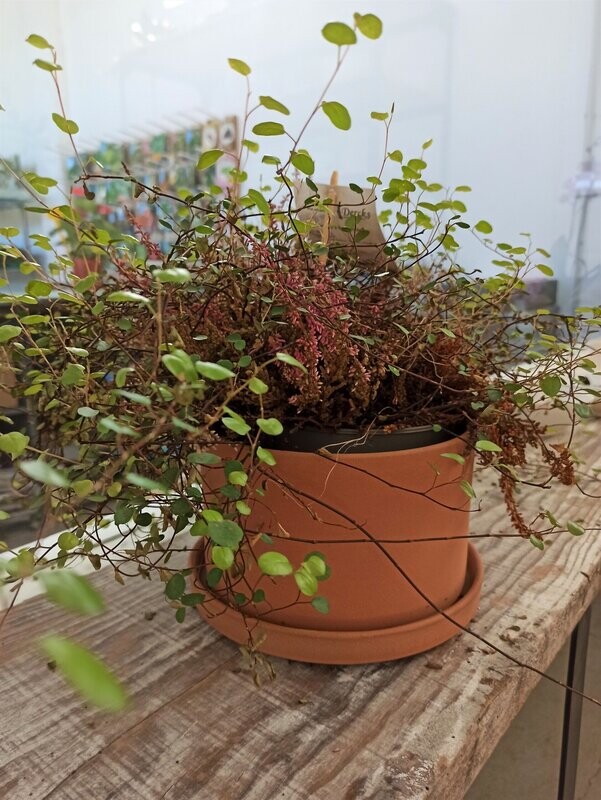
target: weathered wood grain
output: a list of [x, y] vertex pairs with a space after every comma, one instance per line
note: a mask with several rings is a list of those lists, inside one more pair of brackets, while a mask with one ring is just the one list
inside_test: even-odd
[[[236, 648], [191, 615], [181, 627], [173, 623], [172, 610], [162, 603], [160, 585], [142, 581], [123, 587], [115, 584], [109, 571], [102, 571], [93, 578], [106, 597], [109, 609], [102, 617], [86, 620], [66, 614], [37, 599], [25, 603], [10, 616], [0, 642], [0, 797], [15, 800], [393, 800], [459, 800], [536, 683], [536, 675], [517, 667], [465, 634], [422, 656], [378, 666], [334, 668], [272, 660], [278, 672], [277, 681], [255, 688]], [[593, 532], [577, 539], [564, 534], [542, 553], [519, 539], [487, 539], [478, 544], [487, 569], [482, 604], [472, 628], [520, 659], [546, 669], [601, 586], [601, 534]], [[45, 664], [32, 643], [47, 631], [61, 631], [94, 648], [115, 668], [132, 692], [132, 704], [124, 714], [112, 716], [88, 709]], [[545, 492], [533, 489], [524, 492], [524, 504], [534, 516], [541, 504], [553, 508], [560, 520], [582, 518], [587, 526], [601, 526], [601, 502], [569, 488]], [[499, 494], [485, 482], [478, 483], [483, 509], [474, 515], [473, 532], [509, 531]], [[601, 467], [600, 424], [582, 445], [582, 456]], [[588, 484], [593, 494], [601, 494], [601, 483]], [[152, 620], [144, 618], [146, 611], [157, 611]]]

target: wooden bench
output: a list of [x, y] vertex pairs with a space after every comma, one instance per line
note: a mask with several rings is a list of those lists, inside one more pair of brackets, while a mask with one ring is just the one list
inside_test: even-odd
[[[107, 599], [108, 611], [101, 617], [86, 619], [70, 615], [35, 597], [14, 609], [1, 632], [0, 797], [15, 800], [283, 800], [389, 800], [460, 800], [539, 678], [465, 634], [428, 653], [402, 661], [373, 666], [333, 668], [273, 660], [278, 678], [255, 687], [236, 647], [220, 637], [191, 613], [177, 626], [156, 582], [132, 581], [126, 587], [115, 584], [111, 571], [102, 570], [92, 578]], [[516, 538], [485, 538], [477, 541], [486, 566], [485, 588], [473, 630], [524, 662], [546, 670], [601, 588], [601, 534], [590, 532], [577, 539], [562, 533], [543, 552]], [[128, 685], [132, 700], [127, 712], [114, 716], [87, 708], [36, 651], [35, 640], [48, 631], [63, 632], [99, 652]], [[580, 519], [585, 527], [601, 528], [601, 500], [583, 496], [575, 487], [524, 490], [523, 503], [532, 517], [542, 505], [552, 508], [560, 520]], [[474, 515], [472, 533], [510, 533], [503, 502], [489, 480], [476, 482], [483, 509]], [[585, 429], [579, 450], [591, 469], [601, 467], [600, 422]], [[599, 480], [588, 482], [591, 494], [601, 495]]]

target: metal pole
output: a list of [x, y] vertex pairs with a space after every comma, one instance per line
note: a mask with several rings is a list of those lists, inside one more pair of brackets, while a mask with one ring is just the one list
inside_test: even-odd
[[[575, 795], [583, 698], [566, 689], [563, 724], [558, 792], [558, 800], [574, 800]], [[590, 605], [571, 635], [567, 676], [566, 684], [580, 692], [584, 691], [584, 686], [591, 614]]]

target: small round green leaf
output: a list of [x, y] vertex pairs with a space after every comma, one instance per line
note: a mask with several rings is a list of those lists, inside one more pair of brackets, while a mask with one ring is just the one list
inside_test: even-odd
[[75, 347], [71, 346], [67, 346], [65, 349], [73, 355], [84, 358], [89, 356], [89, 351], [83, 348]]
[[460, 464], [464, 464], [466, 459], [462, 456], [458, 454], [452, 453], [442, 453], [441, 456], [455, 461]]
[[537, 536], [533, 534], [529, 536], [529, 539], [530, 543], [535, 547], [540, 550], [544, 550], [544, 542]]
[[203, 520], [196, 520], [191, 526], [189, 532], [191, 536], [205, 536], [208, 532], [208, 528], [207, 523]]
[[224, 380], [235, 377], [235, 374], [227, 368], [217, 363], [201, 361], [195, 361], [195, 367], [199, 374], [208, 379], [216, 381]]
[[210, 588], [214, 588], [218, 585], [221, 580], [223, 575], [223, 571], [218, 567], [214, 567], [208, 571], [206, 579], [207, 584]]
[[366, 37], [370, 39], [375, 40], [381, 36], [383, 28], [382, 22], [375, 14], [368, 14], [362, 15], [358, 13], [354, 13], [354, 19], [358, 30]]
[[295, 358], [287, 353], [281, 352], [277, 352], [275, 356], [277, 360], [281, 361], [291, 366], [294, 366], [300, 369], [305, 373], [307, 373], [306, 367]]
[[265, 433], [271, 436], [275, 436], [280, 435], [283, 431], [283, 426], [280, 421], [275, 418], [270, 418], [266, 419], [260, 418], [256, 420], [258, 427]]
[[192, 464], [213, 465], [221, 463], [221, 459], [213, 453], [207, 452], [200, 452], [196, 453], [192, 453], [187, 456], [187, 461]]
[[235, 505], [237, 510], [240, 515], [246, 516], [250, 515], [252, 511], [250, 507], [246, 502], [242, 500], [238, 500]]
[[28, 281], [26, 288], [27, 293], [35, 297], [48, 297], [51, 293], [53, 288], [51, 284], [45, 281], [37, 280]]
[[549, 375], [542, 378], [540, 382], [540, 387], [544, 394], [549, 397], [554, 397], [560, 392], [562, 384], [561, 379], [556, 375]]
[[189, 282], [192, 278], [192, 275], [188, 269], [181, 267], [169, 267], [171, 268], [154, 270], [152, 274], [155, 279], [162, 283], [174, 283], [181, 284]]
[[273, 466], [277, 463], [275, 458], [272, 453], [268, 450], [258, 446], [256, 453], [259, 460], [269, 466]]
[[326, 597], [321, 596], [317, 596], [312, 599], [311, 604], [315, 610], [323, 614], [329, 613], [329, 603]]
[[295, 168], [307, 175], [312, 175], [315, 170], [315, 165], [313, 160], [307, 153], [299, 152], [294, 152], [291, 157], [291, 162]]
[[0, 326], [0, 344], [2, 344], [14, 338], [15, 338], [21, 334], [21, 328], [14, 325], [7, 324]]
[[301, 593], [307, 596], [312, 596], [317, 592], [318, 584], [316, 576], [303, 564], [294, 574], [296, 584]]
[[492, 233], [493, 229], [491, 224], [485, 220], [480, 220], [474, 227], [477, 231], [484, 234], [488, 234]]
[[[20, 234], [20, 229], [13, 226], [6, 227], [2, 226], [4, 227], [0, 227], [0, 235], [4, 236], [8, 238], [13, 238]], [[39, 267], [36, 263], [35, 267]], [[31, 262], [26, 262], [29, 263]]]
[[30, 437], [17, 431], [13, 431], [5, 434], [0, 434], [0, 451], [9, 454], [12, 460], [22, 455], [30, 441]]
[[211, 509], [207, 508], [201, 512], [204, 519], [208, 522], [215, 521], [219, 521], [223, 519], [223, 515], [215, 509]]
[[304, 566], [317, 578], [325, 577], [327, 570], [327, 566], [323, 557], [313, 553], [304, 560]]
[[267, 122], [262, 122], [255, 125], [252, 130], [255, 135], [264, 136], [277, 136], [285, 133], [285, 128], [281, 123], [273, 121], [265, 121]]
[[223, 154], [223, 151], [219, 149], [214, 149], [212, 150], [208, 150], [202, 153], [199, 158], [197, 164], [197, 169], [200, 171], [204, 170], [210, 167], [216, 163]]
[[52, 602], [71, 611], [87, 615], [97, 614], [104, 610], [104, 603], [102, 597], [86, 578], [69, 569], [54, 569], [52, 570], [44, 570], [38, 573], [38, 579], [43, 586], [47, 596]]
[[185, 353], [177, 352], [172, 353], [168, 353], [162, 356], [161, 360], [168, 371], [181, 381], [195, 381], [198, 376], [195, 368], [190, 358]]
[[259, 96], [259, 101], [261, 105], [270, 110], [273, 110], [283, 114], [284, 115], [289, 115], [290, 113], [289, 109], [283, 104], [272, 97], [268, 96]]
[[25, 41], [31, 45], [39, 49], [52, 49], [52, 45], [43, 37], [39, 35], [35, 34], [30, 34]]
[[268, 391], [268, 387], [266, 383], [256, 377], [252, 377], [249, 382], [249, 389], [255, 394], [260, 395], [264, 394]]
[[233, 565], [234, 559], [234, 551], [229, 547], [215, 545], [212, 547], [211, 554], [213, 563], [219, 568], [224, 571], [228, 569]]
[[351, 126], [351, 117], [346, 107], [340, 103], [335, 101], [324, 101], [321, 106], [324, 112], [328, 117], [334, 126], [342, 130], [349, 130]]
[[53, 72], [62, 70], [61, 66], [52, 62], [49, 62], [43, 59], [35, 59], [33, 63], [38, 68], [48, 72]]
[[95, 488], [95, 485], [93, 481], [88, 479], [83, 479], [72, 482], [72, 488], [76, 495], [81, 498], [86, 497], [94, 492]]
[[77, 409], [77, 414], [85, 418], [92, 418], [98, 415], [99, 411], [87, 406], [82, 406]]
[[63, 531], [58, 537], [57, 543], [58, 543], [60, 549], [67, 551], [73, 549], [81, 544], [79, 537], [75, 533], [71, 531]]
[[475, 447], [478, 451], [491, 452], [502, 452], [502, 448], [497, 444], [488, 440], [480, 440], [476, 442]]
[[248, 476], [245, 472], [236, 470], [229, 473], [228, 476], [228, 480], [230, 484], [240, 486], [245, 486], [248, 481]]
[[169, 492], [169, 487], [160, 482], [158, 479], [150, 478], [133, 472], [129, 472], [124, 476], [129, 484], [157, 494], [165, 494]]
[[259, 567], [264, 574], [271, 576], [282, 576], [289, 575], [293, 572], [293, 568], [290, 562], [286, 556], [276, 551], [268, 551], [258, 556], [258, 563]]
[[151, 300], [135, 292], [127, 290], [118, 290], [120, 291], [115, 291], [108, 294], [105, 299], [109, 302], [135, 302], [148, 304]]
[[250, 431], [250, 427], [244, 420], [233, 417], [224, 416], [221, 421], [224, 426], [235, 433], [239, 435], [244, 436]]
[[45, 653], [56, 665], [66, 678], [83, 697], [99, 707], [111, 711], [120, 711], [125, 707], [127, 699], [124, 689], [108, 669], [103, 662], [86, 649], [65, 638], [56, 636], [48, 636], [41, 640], [41, 645]]
[[474, 489], [471, 483], [466, 480], [462, 480], [459, 485], [462, 490], [466, 495], [468, 497], [473, 499], [477, 497]]
[[244, 76], [248, 76], [251, 72], [251, 68], [243, 61], [239, 59], [233, 58], [228, 58], [228, 63], [231, 69]]
[[80, 385], [85, 382], [85, 368], [79, 364], [69, 364], [63, 372], [60, 379], [61, 384], [66, 387]]
[[231, 520], [216, 520], [208, 522], [208, 534], [212, 541], [217, 545], [233, 548], [237, 548], [242, 540], [244, 535], [243, 531], [238, 524]]
[[20, 464], [20, 469], [25, 475], [31, 479], [49, 486], [60, 488], [67, 488], [69, 485], [69, 480], [65, 475], [41, 459], [34, 461], [25, 461]]
[[251, 201], [255, 204], [261, 213], [269, 215], [271, 211], [270, 205], [267, 200], [262, 193], [254, 189], [250, 189], [248, 192], [248, 196]]
[[576, 403], [574, 406], [574, 411], [579, 417], [583, 419], [587, 419], [591, 417], [592, 413], [591, 408], [589, 404], [581, 403]]
[[341, 22], [330, 22], [325, 25], [322, 30], [323, 37], [329, 42], [338, 46], [351, 45], [356, 43], [357, 39], [356, 35], [352, 28], [346, 24]]
[[184, 594], [180, 600], [185, 606], [190, 607], [194, 607], [203, 604], [205, 601], [205, 595], [201, 593]]
[[79, 133], [79, 127], [75, 121], [66, 118], [56, 113], [52, 113], [52, 118], [57, 127], [63, 132], [72, 135]]
[[224, 467], [224, 472], [227, 477], [234, 472], [245, 472], [245, 469], [243, 463], [236, 459], [232, 459], [225, 462]]
[[580, 525], [569, 520], [566, 524], [567, 529], [572, 535], [577, 536], [582, 536], [585, 532], [584, 528]]
[[186, 583], [184, 576], [180, 573], [176, 573], [169, 579], [165, 585], [165, 594], [169, 600], [178, 600], [185, 591]]

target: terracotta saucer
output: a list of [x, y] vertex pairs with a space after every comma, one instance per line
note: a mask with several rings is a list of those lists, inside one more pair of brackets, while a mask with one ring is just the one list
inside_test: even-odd
[[[308, 663], [344, 665], [374, 663], [399, 659], [429, 650], [461, 632], [453, 623], [436, 613], [417, 621], [383, 629], [350, 631], [320, 630], [287, 626], [247, 617], [244, 622], [241, 614], [223, 603], [214, 596], [203, 605], [196, 606], [200, 616], [221, 634], [239, 644], [247, 644], [249, 629], [255, 639], [263, 638], [259, 650], [265, 654]], [[443, 611], [460, 625], [467, 625], [476, 613], [479, 603], [483, 577], [483, 564], [477, 551], [471, 543], [469, 547], [466, 583], [460, 598]], [[191, 567], [198, 569], [199, 548], [195, 547], [191, 557]], [[207, 593], [207, 587], [201, 584], [197, 572], [195, 588]]]

